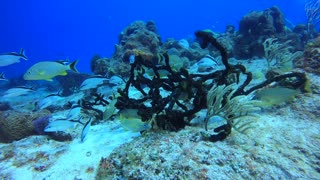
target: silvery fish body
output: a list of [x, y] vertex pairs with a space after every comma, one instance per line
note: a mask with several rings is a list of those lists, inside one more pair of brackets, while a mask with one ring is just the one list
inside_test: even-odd
[[66, 131], [67, 129], [74, 128], [78, 122], [66, 120], [54, 120], [56, 121], [52, 121], [45, 127], [44, 132], [51, 132]]
[[56, 105], [60, 103], [57, 102], [61, 102], [59, 101], [64, 100], [61, 96], [56, 95], [54, 96], [50, 96], [46, 97], [43, 99], [38, 103], [38, 107], [39, 109], [43, 109], [48, 107], [52, 105]]
[[92, 118], [90, 118], [89, 121], [87, 121], [82, 130], [81, 135], [81, 142], [83, 142], [90, 129], [92, 121]]
[[24, 49], [22, 49], [21, 48], [20, 53], [11, 52], [9, 53], [5, 53], [0, 55], [0, 67], [2, 67], [10, 65], [15, 63], [19, 63], [20, 61], [20, 59], [28, 60], [29, 59], [25, 56], [24, 51]]
[[83, 109], [79, 106], [72, 108], [67, 115], [66, 119], [69, 120], [73, 120], [80, 119], [82, 117], [81, 113], [81, 109]]
[[5, 92], [4, 93], [3, 98], [14, 97], [21, 96], [25, 95], [34, 91], [35, 90], [29, 89], [31, 88], [21, 87], [18, 87], [9, 89]]
[[99, 77], [95, 77], [93, 78], [89, 78], [82, 82], [81, 87], [80, 85], [80, 90], [84, 90], [96, 88], [100, 85], [104, 84], [104, 83], [109, 80], [107, 78]]

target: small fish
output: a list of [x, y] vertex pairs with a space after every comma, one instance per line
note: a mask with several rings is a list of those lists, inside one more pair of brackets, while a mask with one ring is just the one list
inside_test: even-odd
[[119, 112], [119, 120], [124, 129], [133, 131], [134, 132], [139, 132], [147, 130], [151, 128], [151, 126], [149, 123], [141, 121], [141, 116], [137, 115], [138, 111], [137, 109], [124, 109]]
[[23, 77], [26, 80], [43, 80], [52, 81], [52, 77], [53, 78], [60, 75], [63, 76], [67, 75], [67, 70], [71, 70], [75, 72], [78, 72], [75, 66], [77, 64], [78, 60], [75, 61], [67, 65], [65, 65], [61, 63], [53, 61], [46, 61], [40, 62], [35, 64], [27, 70]]
[[132, 64], [135, 62], [135, 55], [130, 55], [129, 58], [129, 63]]
[[20, 59], [28, 60], [28, 58], [26, 56], [23, 48], [21, 48], [20, 53], [13, 52], [5, 53], [0, 55], [0, 67], [7, 66], [15, 63], [19, 63], [20, 61]]
[[91, 77], [93, 78], [89, 78], [83, 81], [80, 87], [80, 90], [84, 90], [97, 88], [98, 87], [101, 85], [106, 84], [104, 83], [108, 82], [108, 79], [104, 77]]
[[7, 81], [7, 80], [4, 75], [4, 72], [1, 72], [0, 75], [0, 81], [3, 80]]
[[35, 91], [31, 88], [25, 87], [14, 87], [16, 88], [11, 88], [9, 89], [5, 92], [4, 93], [3, 98], [14, 97], [26, 95], [32, 92], [33, 92]]
[[86, 122], [82, 130], [81, 137], [81, 142], [83, 142], [90, 129], [92, 121], [92, 118], [90, 118], [89, 121]]
[[127, 82], [121, 77], [119, 76], [112, 76], [111, 78], [110, 76], [109, 83], [111, 85], [119, 85]]
[[80, 119], [82, 115], [81, 114], [82, 108], [79, 106], [74, 106], [69, 112], [66, 117], [67, 121], [68, 120]]
[[51, 94], [47, 96], [37, 103], [38, 110], [39, 108], [40, 110], [48, 107], [54, 105], [54, 106], [58, 106], [61, 102], [64, 102], [64, 98], [59, 95], [57, 95]]
[[[145, 78], [152, 80], [156, 75], [153, 70], [154, 69], [149, 68], [151, 69], [147, 69], [143, 75]], [[167, 79], [168, 77], [169, 74], [170, 76], [170, 72], [166, 70], [162, 69], [161, 69], [159, 70], [158, 71], [159, 75], [161, 79]]]
[[276, 87], [272, 88], [267, 88], [257, 91], [255, 98], [261, 101], [264, 105], [269, 106], [278, 105], [285, 102], [288, 102], [294, 99], [294, 97], [301, 91], [282, 87]]
[[51, 132], [66, 131], [68, 129], [73, 128], [80, 122], [75, 121], [63, 120], [55, 120], [53, 121], [52, 121], [45, 127], [44, 132]]

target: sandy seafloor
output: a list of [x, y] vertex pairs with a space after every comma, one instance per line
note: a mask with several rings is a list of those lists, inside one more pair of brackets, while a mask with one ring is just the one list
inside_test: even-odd
[[[118, 120], [108, 121], [92, 126], [84, 142], [80, 142], [80, 135], [81, 127], [77, 127], [71, 131], [75, 138], [70, 142], [60, 142], [49, 139], [45, 136], [33, 136], [8, 144], [0, 144], [0, 179], [44, 179], [48, 180], [63, 179], [130, 179], [134, 178], [141, 179], [320, 179], [320, 99], [320, 79], [317, 75], [308, 74], [312, 84], [313, 93], [307, 94], [299, 94], [293, 102], [262, 110], [253, 128], [246, 135], [235, 131], [223, 141], [214, 143], [200, 140], [199, 135], [204, 127], [188, 127], [178, 132], [154, 131], [149, 131], [143, 134], [126, 131], [122, 128]], [[254, 60], [247, 66], [249, 71], [261, 67], [267, 67], [260, 64], [266, 60]], [[100, 158], [106, 158], [97, 176]], [[205, 117], [205, 110], [198, 113], [196, 117], [200, 119]], [[67, 113], [62, 111], [61, 114], [55, 112], [54, 116], [60, 116]], [[15, 103], [21, 108], [23, 104]]]

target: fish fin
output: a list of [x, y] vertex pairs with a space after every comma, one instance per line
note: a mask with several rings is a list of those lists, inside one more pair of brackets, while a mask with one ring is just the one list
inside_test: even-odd
[[66, 71], [62, 71], [60, 75], [64, 76], [68, 74], [67, 73]]
[[23, 59], [28, 60], [27, 55], [26, 57], [24, 48], [21, 48], [20, 51], [19, 55], [23, 58]]
[[4, 72], [1, 72], [0, 75], [0, 80], [7, 80], [5, 77]]
[[78, 62], [78, 60], [75, 60], [75, 61], [68, 65], [70, 70], [74, 71], [74, 72], [78, 73], [78, 71], [75, 66], [76, 66], [76, 65]]
[[120, 122], [123, 121], [123, 117], [121, 113], [119, 116], [119, 120]]

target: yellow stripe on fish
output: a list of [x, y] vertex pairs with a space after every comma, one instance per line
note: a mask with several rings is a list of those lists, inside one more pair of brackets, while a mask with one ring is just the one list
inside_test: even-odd
[[69, 64], [60, 63], [55, 61], [46, 61], [40, 62], [35, 64], [27, 70], [23, 77], [26, 80], [43, 80], [52, 81], [52, 77], [53, 78], [60, 75], [63, 76], [67, 75], [67, 70], [71, 70], [75, 72], [78, 72], [75, 66], [77, 65], [78, 60], [75, 61]]

